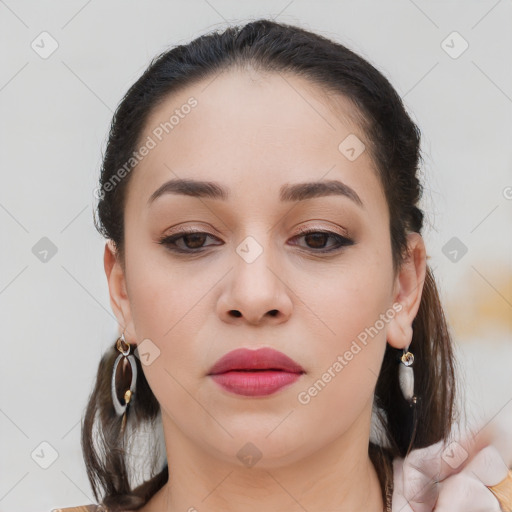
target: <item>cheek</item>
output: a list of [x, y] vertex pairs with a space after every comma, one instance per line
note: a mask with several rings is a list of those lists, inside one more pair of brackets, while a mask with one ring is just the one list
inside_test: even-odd
[[127, 285], [131, 311], [137, 340], [150, 339], [158, 348], [168, 361], [172, 362], [172, 367], [179, 365], [187, 369], [194, 367], [196, 372], [201, 363], [194, 354], [196, 348], [193, 343], [197, 338], [197, 332], [201, 327], [201, 322], [205, 317], [206, 300], [200, 300], [210, 285], [204, 280], [199, 281], [178, 265], [170, 266], [169, 261], [160, 247], [144, 251], [142, 245], [138, 246], [134, 244], [126, 254]]
[[[301, 425], [313, 424], [322, 418], [323, 436], [334, 439], [341, 431], [345, 431], [363, 412], [369, 413], [386, 346], [386, 322], [382, 320], [381, 314], [385, 315], [389, 308], [388, 300], [387, 279], [381, 279], [379, 283], [375, 274], [367, 272], [360, 272], [351, 268], [349, 273], [340, 276], [323, 288], [317, 288], [311, 302], [311, 309], [321, 311], [322, 321], [322, 336], [316, 331], [316, 346], [307, 377], [298, 392], [298, 398]], [[311, 328], [309, 336], [314, 336], [315, 330]], [[318, 329], [319, 324], [315, 319], [314, 323]], [[390, 313], [387, 318], [393, 318]]]
[[392, 277], [392, 265], [391, 254], [373, 244], [344, 260], [343, 264], [329, 269], [329, 279], [321, 278], [303, 288], [304, 301], [317, 317], [303, 311], [310, 319], [307, 326], [310, 339], [316, 339], [315, 356], [311, 362], [310, 373], [306, 386], [301, 389], [305, 392], [302, 403], [310, 401], [318, 411], [328, 414], [331, 406], [350, 411], [352, 415], [361, 410], [372, 396], [380, 369], [386, 345], [387, 326], [394, 315], [391, 305]]
[[[207, 285], [199, 286], [186, 272], [170, 271], [169, 264], [162, 264], [159, 247], [156, 251], [143, 251], [141, 247], [133, 247], [131, 251], [126, 252], [126, 267], [131, 310], [136, 338], [140, 344], [143, 340], [151, 340], [150, 352], [158, 355], [152, 359], [150, 364], [143, 364], [142, 368], [145, 376], [162, 409], [177, 422], [183, 422], [182, 428], [186, 431], [192, 428], [191, 419], [201, 414], [200, 408], [192, 412], [194, 402], [186, 390], [193, 390], [197, 384], [197, 376], [202, 373], [205, 366], [204, 352], [198, 344], [200, 338], [198, 334], [205, 317], [205, 301], [201, 301]], [[184, 416], [180, 411], [189, 411]]]
[[[316, 276], [315, 280], [304, 285], [302, 293], [304, 301], [317, 316], [319, 327], [324, 334], [326, 350], [342, 350], [350, 345], [351, 341], [376, 323], [379, 319], [391, 306], [392, 290], [392, 265], [390, 255], [383, 255], [380, 251], [370, 249], [363, 251], [355, 252], [340, 265], [334, 265], [326, 271], [326, 276]], [[378, 328], [385, 338], [385, 330], [379, 321]]]

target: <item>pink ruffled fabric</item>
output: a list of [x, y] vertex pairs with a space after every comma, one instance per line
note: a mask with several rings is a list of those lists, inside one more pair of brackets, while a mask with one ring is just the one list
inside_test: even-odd
[[506, 433], [488, 430], [475, 436], [469, 431], [461, 440], [445, 443], [441, 442], [423, 449], [412, 450], [405, 459], [397, 458], [393, 461], [394, 477], [394, 489], [391, 512], [500, 512], [501, 508], [497, 499], [487, 487], [496, 485], [506, 478], [512, 461], [511, 443], [512, 428]]

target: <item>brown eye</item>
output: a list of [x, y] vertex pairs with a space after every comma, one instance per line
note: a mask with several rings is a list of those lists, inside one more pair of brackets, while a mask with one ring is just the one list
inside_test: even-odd
[[[310, 249], [314, 252], [325, 253], [336, 251], [346, 246], [354, 245], [354, 241], [350, 239], [333, 232], [327, 231], [309, 230], [311, 231], [303, 231], [300, 235], [294, 238], [304, 239], [306, 243], [306, 249]], [[333, 241], [330, 248], [326, 248], [329, 240]]]
[[165, 246], [170, 250], [179, 253], [186, 253], [190, 254], [202, 252], [202, 250], [206, 248], [210, 245], [220, 245], [218, 244], [203, 245], [208, 237], [214, 239], [213, 235], [201, 232], [191, 232], [182, 232], [179, 234], [165, 237], [158, 242]]
[[318, 233], [313, 233], [305, 235], [305, 240], [309, 246], [316, 249], [320, 249], [324, 248], [329, 238], [329, 234], [322, 232], [316, 232]]
[[193, 233], [195, 234], [183, 235], [182, 239], [186, 247], [190, 249], [197, 249], [201, 247], [205, 240], [208, 235], [203, 233]]

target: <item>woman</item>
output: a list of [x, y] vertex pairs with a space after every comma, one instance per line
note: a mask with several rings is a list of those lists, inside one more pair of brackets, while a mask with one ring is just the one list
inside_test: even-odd
[[[405, 456], [448, 440], [455, 417], [455, 383], [452, 344], [421, 235], [423, 214], [418, 205], [422, 190], [417, 174], [420, 161], [420, 134], [390, 83], [373, 66], [340, 44], [293, 26], [262, 20], [198, 38], [158, 56], [125, 95], [114, 116], [101, 174], [97, 226], [107, 239], [104, 261], [112, 306], [123, 333], [102, 360], [83, 423], [82, 444], [90, 482], [102, 510], [178, 511], [327, 510], [376, 511], [395, 509], [397, 491], [404, 498]], [[162, 466], [144, 451], [152, 465], [150, 478], [136, 486], [137, 468], [129, 465], [129, 443], [143, 426], [156, 426], [161, 420], [167, 461]], [[415, 496], [432, 510], [437, 498], [422, 498], [425, 487], [437, 489], [439, 472], [433, 472]], [[492, 506], [500, 506], [493, 491], [482, 485]]]

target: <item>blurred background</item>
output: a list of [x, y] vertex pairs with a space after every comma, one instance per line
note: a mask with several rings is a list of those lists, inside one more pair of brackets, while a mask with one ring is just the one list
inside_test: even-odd
[[426, 215], [424, 237], [456, 345], [465, 422], [479, 429], [491, 424], [512, 433], [512, 30], [512, 2], [507, 0], [449, 1], [339, 1], [265, 0], [238, 2], [231, 0], [114, 1], [82, 0], [39, 2], [32, 0], [0, 0], [0, 121], [0, 223], [2, 246], [0, 253], [0, 324], [3, 330], [0, 381], [0, 512], [26, 512], [94, 502], [81, 456], [80, 422], [102, 353], [115, 339], [118, 330], [110, 306], [103, 266], [103, 241], [93, 226], [94, 191], [110, 120], [118, 102], [154, 56], [173, 45], [184, 43], [205, 32], [264, 16], [305, 27], [345, 44], [375, 65], [394, 85], [423, 134], [424, 165], [421, 172], [425, 187], [422, 205]]

